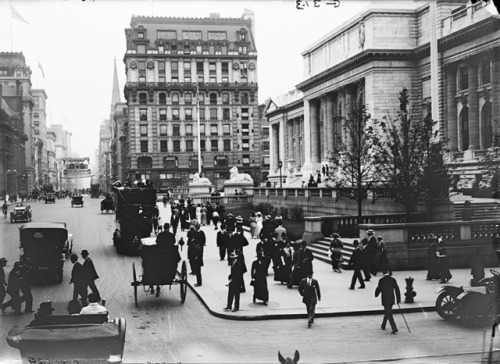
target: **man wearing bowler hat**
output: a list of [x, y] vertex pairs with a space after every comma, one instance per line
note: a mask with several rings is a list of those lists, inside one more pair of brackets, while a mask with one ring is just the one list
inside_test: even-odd
[[317, 302], [321, 301], [321, 296], [319, 284], [317, 280], [313, 278], [313, 271], [309, 271], [306, 278], [302, 279], [299, 285], [299, 292], [303, 298], [303, 302], [306, 306], [307, 311], [308, 315], [308, 327], [309, 329], [314, 322], [315, 308]]
[[86, 250], [82, 250], [81, 255], [84, 260], [83, 266], [83, 270], [85, 279], [87, 285], [91, 290], [98, 298], [99, 301], [101, 297], [97, 288], [95, 284], [95, 280], [99, 278], [92, 260], [89, 256], [89, 252]]
[[372, 274], [375, 276], [377, 273], [377, 266], [376, 262], [377, 250], [377, 241], [375, 236], [374, 235], [374, 231], [371, 229], [367, 230], [368, 242], [365, 250], [370, 272]]
[[242, 289], [243, 279], [243, 274], [247, 271], [242, 255], [237, 252], [238, 251], [233, 251], [230, 256], [229, 259], [231, 263], [231, 272], [228, 278], [229, 279], [228, 288], [229, 286], [228, 294], [227, 305], [223, 310], [231, 310], [234, 299], [234, 307], [231, 312], [237, 312], [239, 309], [240, 294]]

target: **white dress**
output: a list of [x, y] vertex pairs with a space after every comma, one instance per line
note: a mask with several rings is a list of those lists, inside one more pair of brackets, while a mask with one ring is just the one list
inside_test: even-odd
[[256, 236], [259, 237], [261, 230], [263, 226], [263, 220], [262, 216], [257, 216], [256, 219], [257, 224], [256, 228], [255, 233]]
[[199, 205], [196, 209], [196, 215], [198, 222], [200, 222], [201, 225], [201, 208]]

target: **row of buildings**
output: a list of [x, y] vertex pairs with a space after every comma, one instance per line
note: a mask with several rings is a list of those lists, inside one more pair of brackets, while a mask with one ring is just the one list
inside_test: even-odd
[[398, 110], [398, 94], [403, 87], [408, 88], [415, 120], [431, 114], [457, 165], [457, 177], [466, 181], [484, 173], [481, 162], [487, 148], [498, 146], [500, 111], [500, 19], [486, 8], [486, 2], [463, 0], [410, 1], [410, 6], [372, 7], [317, 40], [302, 53], [304, 62], [303, 79], [294, 90], [268, 100], [261, 106], [258, 102], [258, 68], [253, 12], [246, 10], [241, 18], [221, 18], [215, 13], [206, 18], [132, 17], [130, 28], [125, 30], [126, 50], [123, 59], [126, 73], [125, 102], [121, 101], [116, 72], [110, 118], [102, 124], [98, 156], [101, 164], [99, 175], [103, 184], [109, 185], [109, 181], [150, 179], [157, 188], [186, 187], [191, 176], [198, 171], [198, 150], [202, 156], [202, 173], [220, 188], [232, 165], [252, 176], [256, 182], [269, 180], [275, 184], [299, 185], [320, 170], [334, 150], [352, 109], [363, 104], [374, 119], [381, 119]]
[[[126, 83], [124, 89], [125, 102], [121, 102], [115, 63], [111, 115], [101, 124], [99, 150], [97, 154], [100, 161], [99, 174], [100, 183], [109, 187], [109, 181], [118, 180], [134, 181], [148, 179], [159, 189], [186, 187], [193, 174], [200, 170], [220, 190], [224, 181], [229, 179], [229, 169], [236, 165], [240, 172], [249, 173], [256, 182], [265, 180], [269, 165], [267, 128], [262, 127], [262, 117], [263, 105], [258, 104], [258, 72], [253, 11], [245, 10], [241, 18], [221, 18], [216, 12], [205, 18], [182, 18], [133, 16], [130, 28], [125, 30], [126, 52], [123, 58], [126, 72]], [[201, 153], [201, 167], [197, 152]]]
[[43, 185], [53, 184], [58, 190], [64, 177], [62, 159], [71, 156], [71, 133], [66, 130], [59, 124], [47, 125], [47, 94], [45, 90], [32, 88], [30, 67], [28, 66], [22, 53], [12, 52], [0, 52], [0, 196], [11, 195], [25, 195], [37, 189], [41, 189]]

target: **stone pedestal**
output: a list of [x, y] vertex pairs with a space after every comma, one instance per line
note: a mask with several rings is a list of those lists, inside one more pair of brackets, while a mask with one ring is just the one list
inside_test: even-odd
[[224, 184], [224, 195], [227, 196], [232, 196], [236, 195], [236, 191], [239, 194], [253, 196], [254, 194], [254, 186], [253, 182], [247, 181], [235, 182], [237, 181], [225, 181]]
[[214, 185], [212, 184], [202, 184], [190, 183], [189, 186], [189, 192], [190, 196], [210, 195], [212, 193]]

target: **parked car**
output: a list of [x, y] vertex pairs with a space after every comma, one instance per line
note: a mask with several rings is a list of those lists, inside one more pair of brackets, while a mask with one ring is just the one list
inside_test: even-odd
[[24, 221], [26, 222], [31, 221], [32, 217], [31, 207], [28, 205], [24, 206], [16, 206], [13, 211], [11, 211], [10, 215], [10, 219], [11, 223], [20, 221]]
[[73, 247], [72, 234], [69, 234], [65, 223], [61, 222], [31, 222], [33, 223], [24, 224], [19, 228], [20, 232], [20, 246], [22, 252], [28, 263], [30, 270], [30, 282], [50, 282], [61, 283], [63, 278], [63, 271], [64, 263], [70, 255]]
[[49, 193], [45, 195], [45, 203], [46, 203], [50, 202], [55, 203], [55, 195], [53, 193]]

